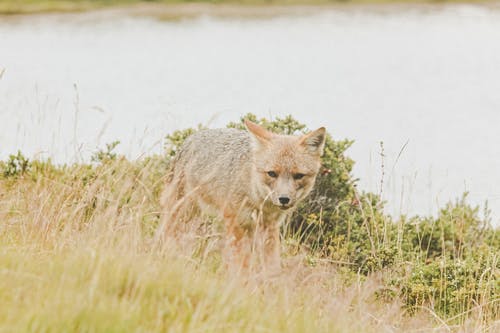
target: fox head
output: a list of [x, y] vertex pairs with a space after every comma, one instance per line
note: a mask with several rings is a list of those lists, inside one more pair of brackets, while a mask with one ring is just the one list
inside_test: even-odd
[[253, 153], [253, 162], [255, 177], [254, 184], [261, 198], [271, 201], [273, 205], [285, 210], [293, 207], [311, 191], [321, 164], [320, 158], [323, 153], [326, 135], [324, 126], [303, 136], [279, 135], [271, 132], [246, 119], [245, 124], [251, 136]]

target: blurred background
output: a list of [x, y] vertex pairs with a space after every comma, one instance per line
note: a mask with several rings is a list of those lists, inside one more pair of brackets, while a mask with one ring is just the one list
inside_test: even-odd
[[391, 214], [435, 214], [438, 207], [468, 191], [471, 203], [484, 205], [486, 201], [493, 212], [493, 224], [500, 225], [500, 146], [500, 5], [496, 2], [423, 3], [407, 1], [361, 0], [334, 2], [319, 0], [235, 1], [197, 2], [179, 0], [163, 1], [114, 1], [0, 0], [0, 159], [20, 150], [31, 158], [50, 158], [59, 163], [87, 161], [92, 153], [107, 143], [119, 140], [118, 151], [133, 159], [163, 151], [164, 136], [174, 130], [201, 125], [219, 128], [249, 112], [268, 118], [290, 115], [312, 128], [325, 126], [335, 139], [351, 139], [355, 141], [347, 154], [356, 161], [354, 172], [361, 189], [381, 193]]

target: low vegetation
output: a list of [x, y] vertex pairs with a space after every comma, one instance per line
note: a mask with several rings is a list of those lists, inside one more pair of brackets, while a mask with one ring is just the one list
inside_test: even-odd
[[[119, 142], [114, 142], [97, 152], [88, 164], [55, 165], [49, 161], [29, 160], [18, 152], [0, 164], [0, 331], [15, 332], [79, 331], [104, 332], [134, 331], [283, 332], [365, 332], [428, 331], [495, 332], [500, 330], [500, 230], [491, 226], [488, 212], [480, 214], [479, 208], [468, 204], [466, 194], [444, 206], [436, 216], [394, 218], [384, 213], [384, 202], [375, 194], [359, 191], [351, 172], [354, 162], [344, 154], [353, 141], [328, 139], [321, 173], [315, 190], [283, 228], [283, 273], [273, 276], [229, 276], [220, 260], [218, 234], [208, 230], [217, 220], [205, 221], [200, 227], [187, 232], [178, 239], [160, 240], [155, 233], [160, 211], [158, 199], [169, 163], [186, 137], [199, 128], [179, 131], [167, 136], [164, 154], [131, 162], [113, 151]], [[307, 129], [291, 117], [270, 121], [247, 114], [247, 117], [274, 131], [285, 133], [299, 133]], [[227, 126], [242, 127], [241, 121]]]

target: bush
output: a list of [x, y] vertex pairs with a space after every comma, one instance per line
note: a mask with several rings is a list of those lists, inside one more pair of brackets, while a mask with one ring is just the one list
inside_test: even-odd
[[31, 162], [19, 151], [16, 155], [10, 155], [8, 161], [0, 163], [0, 168], [2, 172], [3, 177], [7, 178], [20, 176], [24, 174], [29, 170], [31, 166]]

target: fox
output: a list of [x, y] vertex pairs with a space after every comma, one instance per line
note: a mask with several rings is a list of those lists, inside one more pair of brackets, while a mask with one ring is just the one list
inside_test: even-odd
[[326, 131], [324, 126], [303, 135], [285, 135], [271, 132], [249, 120], [244, 120], [246, 130], [230, 129], [208, 129], [199, 131], [187, 138], [175, 156], [161, 197], [162, 215], [161, 225], [168, 231], [168, 224], [187, 223], [200, 214], [205, 213], [214, 215], [223, 221], [223, 239], [222, 256], [226, 264], [234, 264], [238, 267], [250, 267], [252, 258], [258, 258], [259, 266], [278, 272], [281, 266], [280, 249], [280, 227], [298, 205], [312, 190], [321, 165], [321, 157], [324, 151]]

